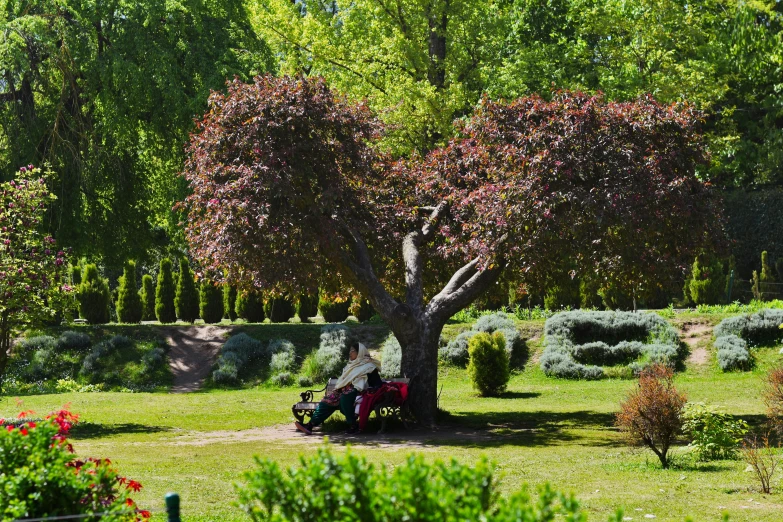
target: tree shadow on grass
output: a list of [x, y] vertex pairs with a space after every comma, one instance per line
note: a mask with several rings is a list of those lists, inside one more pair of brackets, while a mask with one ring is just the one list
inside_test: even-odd
[[499, 396], [494, 398], [507, 399], [528, 399], [540, 397], [542, 393], [536, 392], [516, 392], [508, 391], [503, 393]]
[[142, 424], [132, 423], [110, 424], [105, 424], [86, 422], [80, 422], [70, 430], [69, 437], [76, 440], [83, 439], [89, 439], [128, 434], [144, 434], [164, 432], [172, 429], [168, 427], [158, 426], [150, 426]]

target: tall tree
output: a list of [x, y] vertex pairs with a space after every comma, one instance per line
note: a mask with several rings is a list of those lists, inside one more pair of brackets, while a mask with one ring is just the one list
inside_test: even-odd
[[124, 267], [123, 274], [119, 279], [119, 284], [118, 299], [116, 305], [118, 323], [139, 323], [142, 319], [144, 311], [142, 301], [136, 283], [136, 265], [134, 261], [127, 261]]
[[[207, 271], [222, 275], [229, 282], [294, 292], [315, 282], [314, 266], [327, 267], [365, 294], [402, 346], [402, 372], [411, 378], [411, 401], [418, 419], [428, 425], [435, 421], [437, 394], [437, 352], [440, 333], [447, 320], [497, 282], [503, 272], [542, 272], [554, 257], [571, 256], [579, 270], [609, 269], [625, 281], [660, 279], [682, 274], [698, 248], [709, 242], [716, 211], [707, 191], [693, 173], [705, 159], [695, 128], [699, 115], [687, 107], [664, 107], [648, 98], [625, 104], [608, 103], [597, 97], [562, 94], [551, 102], [529, 97], [509, 104], [486, 101], [461, 130], [462, 137], [422, 158], [391, 163], [370, 146], [378, 130], [367, 108], [333, 95], [322, 80], [265, 76], [248, 85], [235, 80], [226, 95], [216, 93], [189, 147], [185, 173], [193, 192], [184, 203], [189, 215], [186, 232], [193, 254]], [[394, 299], [392, 290], [403, 287], [405, 299]]]
[[101, 258], [105, 265], [119, 267], [126, 258], [145, 259], [149, 249], [163, 247], [167, 238], [178, 237], [177, 218], [169, 212], [173, 203], [184, 196], [184, 186], [176, 180], [183, 161], [182, 148], [192, 127], [193, 117], [203, 111], [210, 89], [220, 89], [230, 77], [250, 78], [254, 74], [271, 70], [273, 61], [266, 45], [254, 34], [241, 0], [170, 2], [162, 0], [98, 0], [92, 3], [73, 0], [4, 1], [0, 10], [0, 144], [0, 171], [19, 164], [49, 162], [57, 175], [48, 185], [59, 198], [46, 219], [46, 227], [61, 244], [72, 245], [78, 254]]

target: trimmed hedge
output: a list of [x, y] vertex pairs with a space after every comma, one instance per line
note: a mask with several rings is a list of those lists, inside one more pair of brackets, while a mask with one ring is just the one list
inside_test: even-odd
[[497, 396], [504, 392], [510, 377], [509, 364], [509, 356], [505, 347], [506, 342], [501, 331], [497, 331], [492, 334], [480, 332], [473, 336], [469, 342], [469, 354], [470, 360], [467, 371], [474, 388], [482, 396]]
[[319, 346], [307, 370], [314, 382], [322, 382], [331, 377], [337, 377], [346, 363], [350, 346], [355, 340], [354, 335], [350, 329], [343, 325], [335, 325], [331, 324], [321, 327]]
[[504, 313], [500, 312], [480, 317], [469, 331], [462, 332], [444, 347], [439, 350], [439, 357], [443, 362], [456, 366], [466, 366], [469, 360], [468, 347], [471, 338], [481, 332], [491, 334], [498, 331], [503, 334], [505, 341], [505, 347], [512, 368], [523, 368], [526, 361], [527, 355], [527, 346], [516, 327], [514, 320]]
[[209, 280], [205, 279], [201, 282], [199, 294], [199, 310], [202, 320], [207, 324], [215, 324], [221, 322], [224, 314], [223, 301], [223, 297], [221, 289]]
[[302, 323], [309, 322], [309, 318], [317, 316], [318, 311], [317, 309], [318, 301], [317, 297], [305, 294], [301, 294], [298, 298], [296, 305], [296, 314]]
[[681, 347], [676, 330], [660, 316], [654, 313], [569, 311], [557, 314], [546, 321], [544, 332], [546, 337], [544, 351], [540, 360], [541, 369], [549, 376], [574, 379], [599, 379], [607, 375], [601, 366], [626, 366], [634, 373], [638, 373], [649, 364], [659, 363], [673, 366], [684, 358], [685, 354]]
[[176, 295], [174, 300], [177, 317], [185, 322], [194, 323], [199, 317], [199, 296], [195, 281], [193, 272], [190, 267], [187, 258], [180, 258], [180, 268], [176, 291]]
[[142, 320], [149, 321], [155, 321], [155, 289], [152, 276], [148, 274], [142, 275], [142, 287], [139, 294], [142, 302]]
[[347, 318], [349, 314], [349, 308], [352, 300], [338, 301], [325, 294], [322, 293], [319, 299], [318, 306], [319, 312], [326, 322], [331, 323], [335, 323], [344, 322]]
[[109, 305], [110, 307], [111, 296], [108, 285], [108, 281], [104, 278], [100, 277], [96, 264], [86, 264], [82, 276], [82, 280], [76, 292], [80, 317], [86, 320], [91, 324], [104, 324], [109, 322], [110, 318]]
[[228, 318], [233, 323], [237, 318], [236, 306], [237, 296], [237, 288], [228, 284], [224, 284], [222, 289], [223, 299], [224, 317]]
[[119, 284], [118, 299], [116, 303], [116, 307], [118, 322], [125, 323], [139, 323], [142, 319], [144, 311], [143, 304], [136, 285], [136, 265], [134, 261], [127, 261], [124, 266], [123, 270], [123, 274], [119, 279]]
[[737, 316], [725, 319], [715, 327], [714, 331], [718, 362], [723, 371], [742, 370], [749, 370], [752, 365], [752, 359], [748, 346], [761, 346], [776, 343], [783, 339], [783, 330], [779, 329], [783, 321], [783, 309], [763, 309], [756, 313]]
[[290, 298], [286, 296], [279, 296], [277, 297], [269, 297], [264, 306], [264, 311], [266, 315], [272, 323], [287, 323], [294, 315], [294, 305]]
[[176, 320], [176, 313], [174, 304], [175, 294], [175, 284], [172, 269], [172, 262], [167, 258], [163, 258], [160, 263], [160, 268], [157, 279], [157, 283], [155, 293], [155, 314], [159, 322], [164, 323], [174, 323]]
[[255, 290], [244, 290], [238, 292], [236, 300], [235, 308], [237, 316], [250, 323], [260, 323], [264, 321], [265, 317], [264, 303], [261, 293]]

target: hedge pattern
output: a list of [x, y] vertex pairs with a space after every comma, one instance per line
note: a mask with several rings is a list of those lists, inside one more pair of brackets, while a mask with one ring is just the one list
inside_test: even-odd
[[783, 309], [764, 309], [754, 314], [746, 314], [725, 319], [715, 327], [714, 332], [718, 363], [722, 370], [726, 371], [739, 370], [749, 370], [752, 365], [752, 359], [748, 346], [761, 346], [776, 343], [783, 339], [783, 330], [779, 329], [783, 321]]
[[649, 364], [660, 363], [672, 366], [684, 359], [685, 354], [676, 331], [667, 321], [654, 313], [569, 311], [556, 314], [547, 320], [545, 326], [545, 348], [540, 360], [541, 369], [549, 376], [574, 379], [599, 379], [607, 376], [603, 366], [624, 366], [636, 375]]

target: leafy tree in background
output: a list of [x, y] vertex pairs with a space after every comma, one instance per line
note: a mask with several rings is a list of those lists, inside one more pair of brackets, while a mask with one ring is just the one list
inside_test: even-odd
[[167, 258], [163, 258], [160, 263], [160, 269], [158, 273], [157, 283], [155, 297], [155, 314], [159, 322], [164, 323], [173, 323], [176, 321], [175, 298], [175, 287], [174, 278], [172, 272], [172, 262]]
[[155, 321], [155, 289], [152, 276], [148, 274], [144, 274], [142, 277], [142, 287], [140, 293], [140, 298], [142, 302], [142, 310], [143, 308], [142, 320], [149, 321]]
[[116, 306], [118, 322], [125, 323], [138, 323], [142, 320], [143, 312], [143, 304], [136, 285], [136, 265], [134, 261], [127, 261], [125, 264], [123, 274], [119, 279], [119, 285], [118, 298]]
[[571, 258], [579, 271], [605, 270], [629, 286], [643, 280], [651, 284], [680, 276], [698, 251], [720, 237], [721, 228], [712, 228], [717, 211], [708, 191], [694, 176], [695, 168], [706, 160], [695, 127], [701, 115], [688, 106], [664, 106], [647, 97], [631, 103], [609, 103], [599, 97], [562, 93], [550, 102], [534, 97], [501, 104], [486, 100], [461, 129], [461, 137], [425, 156], [392, 162], [369, 145], [380, 139], [379, 127], [366, 108], [333, 95], [322, 79], [262, 77], [248, 85], [235, 80], [226, 94], [212, 94], [209, 111], [189, 143], [185, 174], [193, 191], [183, 206], [188, 212], [186, 231], [192, 254], [207, 272], [223, 274], [224, 281], [293, 293], [316, 286], [327, 274], [343, 279], [368, 299], [403, 347], [401, 372], [412, 378], [410, 399], [416, 416], [425, 424], [434, 423], [437, 403], [437, 356], [440, 333], [447, 320], [495, 284], [503, 273], [524, 274], [546, 271], [553, 259]]
[[19, 329], [41, 326], [44, 321], [52, 319], [65, 303], [72, 289], [65, 281], [68, 265], [65, 252], [56, 248], [52, 236], [40, 233], [39, 229], [47, 207], [55, 198], [46, 188], [45, 179], [40, 170], [30, 165], [19, 170], [14, 180], [0, 184], [0, 286], [0, 389], [7, 364], [13, 333]]
[[252, 29], [242, 0], [196, 0], [181, 4], [158, 0], [102, 2], [84, 2], [73, 0], [37, 0], [30, 2], [5, 2], [0, 14], [0, 144], [0, 170], [20, 164], [49, 162], [57, 175], [48, 184], [59, 199], [50, 210], [45, 226], [61, 244], [72, 245], [78, 253], [101, 258], [106, 266], [120, 266], [126, 258], [144, 259], [150, 249], [164, 249], [168, 238], [182, 239], [177, 230], [178, 218], [170, 212], [173, 203], [184, 196], [184, 184], [176, 178], [183, 161], [182, 147], [193, 125], [193, 116], [203, 112], [210, 89], [221, 89], [227, 78], [245, 78], [274, 69], [273, 55]]
[[179, 268], [180, 268], [178, 277], [174, 302], [177, 317], [186, 322], [194, 323], [199, 317], [199, 296], [197, 291], [193, 272], [190, 268], [188, 260], [184, 257], [180, 259]]

